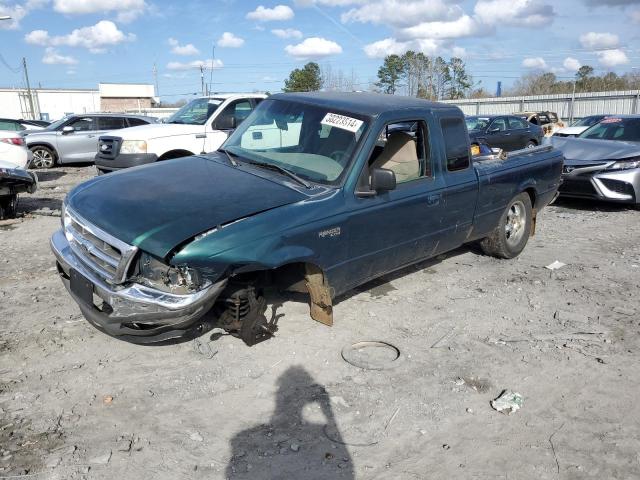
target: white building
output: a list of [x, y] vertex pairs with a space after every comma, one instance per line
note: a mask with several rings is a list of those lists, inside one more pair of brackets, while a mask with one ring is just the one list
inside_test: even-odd
[[40, 119], [54, 121], [66, 115], [75, 113], [106, 112], [122, 112], [135, 109], [142, 110], [153, 106], [157, 101], [154, 94], [154, 86], [150, 84], [124, 84], [100, 83], [97, 89], [59, 89], [37, 88], [31, 90], [31, 101], [26, 89], [0, 88], [0, 118], [9, 118]]

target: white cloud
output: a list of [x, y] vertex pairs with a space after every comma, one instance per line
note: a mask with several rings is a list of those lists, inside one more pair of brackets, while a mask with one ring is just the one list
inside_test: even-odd
[[483, 33], [489, 33], [471, 17], [466, 14], [452, 21], [443, 21], [425, 22], [399, 30], [399, 37], [402, 39], [423, 39], [427, 38], [436, 39], [448, 39], [465, 37], [477, 35]]
[[620, 49], [611, 49], [595, 52], [599, 59], [599, 63], [603, 66], [609, 68], [629, 63], [629, 59], [624, 51]]
[[8, 16], [12, 19], [0, 21], [0, 29], [13, 30], [20, 28], [20, 21], [28, 15], [31, 11], [45, 7], [49, 0], [27, 0], [22, 3], [16, 3], [8, 4], [4, 1], [0, 0], [0, 16]]
[[53, 47], [48, 47], [45, 49], [45, 53], [41, 61], [45, 64], [53, 64], [74, 65], [79, 62], [72, 56], [67, 56], [59, 54]]
[[142, 14], [148, 7], [144, 0], [54, 0], [53, 5], [54, 10], [60, 13], [71, 15], [80, 14], [101, 13], [114, 11], [118, 13], [118, 21], [125, 23], [133, 20]]
[[210, 70], [213, 66], [213, 69], [218, 69], [223, 67], [223, 62], [218, 59], [209, 59], [205, 60], [196, 60], [189, 62], [184, 63], [180, 62], [169, 62], [166, 67], [167, 69], [172, 70], [187, 70], [200, 69], [201, 67], [205, 70]]
[[245, 42], [245, 40], [237, 36], [230, 32], [224, 32], [220, 38], [218, 39], [217, 44], [219, 47], [228, 48], [238, 48], [242, 46]]
[[365, 54], [371, 58], [383, 58], [391, 54], [401, 55], [410, 50], [418, 51], [428, 55], [434, 55], [442, 48], [442, 42], [432, 39], [422, 39], [406, 41], [405, 42], [399, 41], [394, 38], [388, 38], [369, 44], [364, 47]]
[[580, 36], [579, 41], [584, 48], [592, 50], [609, 49], [616, 48], [619, 44], [619, 38], [616, 34], [608, 33], [602, 33], [590, 32]]
[[342, 15], [341, 19], [344, 23], [353, 22], [380, 24], [386, 24], [398, 27], [408, 27], [419, 23], [443, 20], [453, 20], [462, 16], [463, 12], [459, 5], [449, 5], [443, 0], [378, 0], [365, 3], [363, 6], [351, 9]]
[[571, 72], [575, 72], [579, 70], [582, 65], [580, 61], [576, 59], [571, 57], [568, 57], [564, 60], [563, 65], [564, 69]]
[[523, 26], [526, 27], [538, 27], [548, 25], [552, 23], [555, 16], [555, 12], [552, 6], [544, 3], [540, 0], [479, 0], [474, 8], [474, 12], [479, 21], [487, 25], [497, 25], [502, 24]]
[[367, 3], [367, 0], [294, 0], [294, 4], [299, 7], [307, 7], [315, 5], [323, 5], [331, 7], [346, 6], [358, 4], [362, 4]]
[[174, 54], [184, 56], [198, 55], [200, 53], [198, 49], [192, 44], [180, 45], [178, 40], [169, 37], [168, 42], [171, 47], [171, 52]]
[[296, 45], [287, 45], [285, 48], [286, 53], [294, 57], [302, 59], [319, 58], [342, 53], [342, 47], [335, 42], [319, 37], [311, 37]]
[[282, 39], [286, 39], [290, 38], [299, 39], [303, 37], [302, 32], [296, 29], [290, 28], [285, 29], [275, 29], [271, 30], [271, 33], [278, 37]]
[[545, 60], [541, 57], [531, 57], [523, 59], [522, 66], [529, 69], [538, 70], [548, 70], [549, 68]]
[[45, 46], [65, 46], [86, 48], [93, 53], [104, 53], [107, 47], [116, 45], [121, 43], [135, 40], [136, 36], [132, 33], [126, 34], [118, 29], [116, 25], [110, 21], [103, 20], [92, 26], [76, 29], [67, 35], [55, 36], [50, 36], [47, 30], [35, 30], [25, 35], [25, 41], [30, 44]]
[[246, 15], [246, 19], [262, 22], [291, 20], [294, 16], [294, 12], [289, 6], [283, 5], [278, 5], [272, 8], [267, 8], [261, 5], [254, 10]]

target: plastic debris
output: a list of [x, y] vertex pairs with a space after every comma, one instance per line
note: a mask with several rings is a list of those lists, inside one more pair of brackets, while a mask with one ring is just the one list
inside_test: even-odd
[[519, 393], [508, 390], [503, 390], [501, 394], [495, 399], [490, 402], [492, 408], [499, 412], [503, 413], [508, 415], [520, 409], [523, 405], [523, 397]]
[[566, 264], [555, 260], [555, 261], [545, 267], [545, 268], [554, 271], [552, 270], [557, 270], [565, 266], [566, 266]]

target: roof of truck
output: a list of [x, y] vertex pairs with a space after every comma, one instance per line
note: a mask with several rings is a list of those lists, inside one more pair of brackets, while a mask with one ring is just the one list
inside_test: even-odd
[[329, 108], [351, 112], [367, 116], [376, 116], [389, 111], [419, 108], [459, 111], [458, 107], [408, 96], [363, 92], [297, 92], [276, 94], [269, 98], [278, 99], [288, 99], [307, 103]]

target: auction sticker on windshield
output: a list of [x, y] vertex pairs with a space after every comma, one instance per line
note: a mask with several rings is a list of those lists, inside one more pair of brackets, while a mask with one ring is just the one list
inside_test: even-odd
[[363, 123], [363, 121], [353, 118], [333, 113], [327, 113], [321, 122], [322, 124], [346, 130], [355, 133], [357, 132]]

